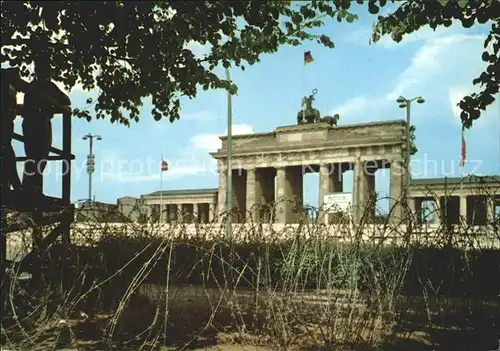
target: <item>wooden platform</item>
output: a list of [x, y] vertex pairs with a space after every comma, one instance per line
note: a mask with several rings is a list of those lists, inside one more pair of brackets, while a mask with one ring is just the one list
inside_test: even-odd
[[59, 198], [44, 196], [38, 199], [28, 197], [21, 192], [8, 191], [4, 195], [2, 202], [2, 207], [6, 215], [4, 223], [2, 223], [2, 231], [5, 233], [27, 229], [33, 226], [36, 215], [37, 225], [48, 225], [60, 222], [67, 222], [71, 223], [74, 217], [74, 205]]
[[37, 199], [21, 191], [14, 191], [10, 190], [4, 193], [4, 197], [2, 200], [2, 207], [3, 207], [10, 211], [27, 212], [39, 211], [44, 213], [49, 212], [59, 212], [64, 210], [71, 206], [71, 203], [62, 199], [43, 195], [42, 197]]
[[[70, 228], [74, 218], [74, 207], [71, 203], [71, 161], [76, 158], [71, 152], [71, 141], [72, 110], [70, 106], [60, 106], [54, 97], [46, 95], [46, 92], [37, 90], [32, 85], [21, 78], [18, 71], [12, 71], [8, 76], [9, 89], [13, 88], [16, 92], [31, 92], [39, 98], [52, 106], [54, 114], [62, 114], [62, 149], [51, 147], [48, 161], [62, 161], [62, 173], [61, 177], [62, 193], [61, 198], [46, 196], [31, 196], [25, 193], [8, 190], [9, 182], [5, 174], [2, 178], [1, 196], [2, 200], [1, 213], [1, 221], [2, 235], [0, 235], [0, 263], [2, 267], [1, 284], [8, 278], [4, 266], [8, 266], [6, 258], [7, 246], [7, 237], [6, 233], [26, 229], [30, 232], [33, 245], [32, 251], [21, 260], [20, 264], [27, 267], [27, 272], [32, 272], [35, 280], [40, 279], [40, 270], [41, 266], [40, 255], [60, 239], [66, 245], [70, 245]], [[12, 137], [21, 143], [25, 143], [25, 136], [14, 133]], [[4, 315], [3, 310], [5, 305], [4, 294], [0, 300], [0, 315]], [[24, 106], [16, 106], [15, 115], [21, 115]], [[16, 162], [26, 162], [26, 157], [15, 157]], [[46, 225], [50, 231], [46, 236], [47, 230], [43, 230]], [[4, 84], [4, 71], [2, 67], [2, 79]]]
[[[43, 226], [53, 224], [74, 218], [74, 206], [73, 205], [60, 212], [44, 213], [41, 218], [39, 224]], [[13, 218], [7, 218], [6, 222], [2, 228], [3, 233], [9, 233], [28, 229], [33, 226], [33, 222], [29, 220], [26, 216], [20, 218], [20, 217], [14, 215]]]

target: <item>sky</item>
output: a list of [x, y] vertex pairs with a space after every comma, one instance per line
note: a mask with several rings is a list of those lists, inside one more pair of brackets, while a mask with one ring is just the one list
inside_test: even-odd
[[[426, 27], [396, 43], [385, 37], [380, 43], [369, 45], [371, 28], [377, 17], [360, 8], [360, 18], [352, 24], [330, 21], [320, 30], [332, 38], [336, 47], [331, 50], [311, 41], [297, 47], [282, 47], [277, 53], [263, 55], [260, 62], [243, 70], [236, 68], [231, 69], [231, 77], [238, 87], [238, 95], [233, 97], [233, 134], [271, 132], [278, 126], [295, 124], [302, 97], [317, 88], [315, 106], [323, 116], [340, 113], [339, 125], [406, 118], [405, 111], [395, 101], [400, 94], [408, 98], [424, 96], [425, 104], [412, 104], [412, 122], [416, 127], [416, 142], [419, 152], [412, 157], [411, 168], [413, 178], [453, 177], [471, 173], [478, 175], [500, 174], [500, 105], [497, 99], [465, 135], [467, 144], [467, 162], [462, 174], [459, 166], [461, 151], [461, 126], [457, 104], [461, 97], [477, 89], [471, 83], [484, 69], [481, 54], [488, 27], [483, 25], [464, 30], [459, 24], [433, 31]], [[88, 195], [88, 176], [86, 172], [86, 158], [90, 144], [81, 137], [88, 133], [100, 135], [103, 140], [94, 142], [96, 167], [93, 176], [93, 195], [97, 201], [114, 203], [122, 196], [138, 196], [162, 189], [214, 188], [218, 186], [216, 163], [208, 153], [220, 147], [219, 137], [227, 133], [227, 94], [224, 90], [201, 91], [195, 99], [182, 101], [181, 119], [171, 123], [167, 120], [155, 122], [151, 114], [151, 102], [145, 101], [138, 123], [132, 122], [130, 128], [104, 120], [90, 121], [73, 119], [72, 151], [76, 157], [72, 169], [72, 202], [86, 199]], [[60, 162], [50, 162], [46, 169], [44, 191], [46, 195], [61, 196]], [[319, 179], [316, 173], [304, 178], [304, 196], [306, 203], [317, 207]], [[85, 106], [87, 98], [93, 94], [76, 87], [69, 93], [74, 108]], [[378, 170], [375, 189], [382, 196], [387, 194], [389, 186], [388, 170]], [[54, 147], [62, 147], [62, 122], [60, 116], [53, 119]], [[209, 49], [199, 44], [191, 44], [190, 48], [198, 55], [203, 55]], [[314, 61], [304, 67], [303, 51], [311, 51]], [[352, 174], [346, 174], [344, 191], [352, 191]], [[161, 157], [169, 162], [169, 170], [160, 174]], [[14, 149], [18, 156], [24, 155], [23, 146], [17, 142]], [[21, 119], [16, 119], [16, 132], [21, 133]]]

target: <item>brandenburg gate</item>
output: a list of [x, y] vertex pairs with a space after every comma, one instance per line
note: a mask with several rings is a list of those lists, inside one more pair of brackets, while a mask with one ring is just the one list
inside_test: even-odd
[[[398, 220], [403, 217], [403, 207], [399, 204], [406, 181], [406, 172], [404, 166], [404, 160], [406, 149], [406, 121], [400, 120], [336, 126], [337, 117], [316, 118], [301, 122], [300, 111], [297, 125], [279, 127], [269, 133], [264, 133], [232, 136], [232, 182], [234, 222], [250, 221], [257, 222], [297, 223], [303, 209], [303, 176], [311, 172], [319, 172], [319, 208], [323, 207], [323, 196], [327, 194], [343, 192], [343, 173], [349, 170], [354, 171], [353, 196], [353, 219], [356, 220], [375, 208], [367, 206], [373, 202], [375, 193], [375, 170], [382, 168], [390, 168], [390, 197], [391, 218]], [[223, 136], [221, 148], [210, 154], [218, 160], [219, 178], [219, 186], [217, 208], [219, 214], [226, 212], [227, 162], [227, 137]], [[265, 209], [275, 207], [275, 212], [269, 212]]]
[[[269, 223], [292, 224], [312, 220], [303, 202], [304, 187], [303, 178], [307, 173], [319, 172], [319, 196], [318, 213], [314, 222], [328, 224], [330, 219], [335, 220], [335, 212], [346, 214], [356, 223], [376, 223], [379, 219], [376, 212], [377, 196], [375, 189], [375, 178], [377, 169], [386, 168], [390, 170], [389, 211], [388, 220], [394, 224], [406, 224], [408, 219], [414, 217], [418, 225], [431, 221], [448, 225], [460, 223], [479, 225], [494, 223], [500, 206], [499, 188], [500, 180], [497, 176], [478, 179], [471, 177], [467, 179], [453, 178], [411, 179], [407, 192], [408, 171], [405, 162], [407, 151], [407, 124], [404, 120], [382, 121], [338, 126], [339, 115], [321, 117], [319, 111], [311, 105], [318, 90], [314, 89], [312, 95], [302, 98], [302, 108], [297, 114], [297, 124], [279, 127], [272, 132], [232, 136], [231, 184], [232, 190], [232, 210], [227, 209], [228, 164], [227, 159], [227, 136], [221, 136], [222, 146], [215, 152], [209, 153], [218, 161], [219, 187], [212, 189], [192, 189], [161, 191], [141, 196], [140, 203], [149, 206], [149, 211], [163, 214], [158, 219], [162, 222], [188, 218], [188, 222], [200, 223], [211, 222], [216, 218], [223, 220], [230, 211], [233, 223]], [[344, 173], [353, 170], [353, 192], [346, 192], [344, 188]], [[343, 209], [332, 210], [332, 198], [339, 198]], [[423, 203], [431, 201], [436, 213], [429, 218], [428, 207]], [[123, 198], [120, 203], [135, 203], [139, 199]]]

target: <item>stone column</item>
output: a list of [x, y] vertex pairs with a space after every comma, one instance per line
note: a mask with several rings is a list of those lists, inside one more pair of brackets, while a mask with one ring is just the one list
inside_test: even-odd
[[495, 218], [495, 207], [496, 203], [495, 199], [495, 195], [487, 197], [486, 196], [485, 202], [486, 200], [485, 206], [487, 222], [488, 225], [492, 225]]
[[254, 223], [258, 220], [257, 212], [256, 199], [256, 173], [255, 168], [249, 168], [246, 172], [246, 208], [247, 214], [251, 217], [247, 219]]
[[233, 170], [232, 179], [232, 185], [233, 203], [232, 201], [233, 209], [233, 223], [242, 223], [245, 221], [246, 209], [246, 180], [247, 182], [246, 174], [246, 170], [242, 169]]
[[184, 217], [185, 211], [184, 204], [178, 204], [178, 216], [177, 218], [180, 223], [184, 223], [185, 221], [185, 215]]
[[209, 206], [209, 211], [208, 216], [209, 222], [212, 222], [214, 218], [216, 209], [215, 210], [215, 205], [214, 203], [210, 203]]
[[194, 223], [198, 223], [199, 221], [199, 204], [195, 203], [193, 203], [192, 206], [193, 210], [192, 211], [192, 222]]
[[417, 219], [416, 212], [416, 202], [415, 198], [411, 197], [409, 197], [408, 200], [408, 205], [410, 213], [409, 213], [414, 224], [416, 221], [416, 217]]
[[441, 210], [442, 212], [441, 203], [441, 198], [440, 196], [436, 196], [435, 198], [434, 196], [435, 212], [435, 224], [440, 225], [441, 223], [441, 219], [442, 215]]
[[329, 166], [328, 164], [322, 163], [319, 167], [319, 204], [318, 219], [318, 223], [327, 223], [325, 204], [324, 203], [324, 196], [330, 193], [332, 189], [332, 178], [330, 177]]
[[160, 214], [161, 212], [160, 218], [160, 222], [164, 223], [167, 222], [168, 214], [168, 205], [164, 204], [161, 204], [160, 207]]
[[276, 223], [286, 223], [286, 193], [285, 195], [286, 187], [286, 172], [285, 167], [280, 167], [275, 170], [277, 171], [276, 178], [277, 185], [276, 194], [276, 202], [277, 200], [276, 209]]
[[178, 222], [183, 222], [184, 219], [182, 217], [182, 204], [175, 204], [175, 220]]
[[297, 204], [299, 211], [302, 204], [303, 183], [302, 180], [302, 167], [298, 167], [283, 167], [277, 168], [277, 195], [276, 218], [278, 223], [285, 223], [285, 224], [297, 222], [298, 216], [297, 209], [294, 209]]
[[207, 221], [207, 214], [206, 212], [207, 204], [198, 204], [199, 218], [199, 223], [206, 223]]
[[390, 199], [389, 203], [390, 207], [391, 215], [390, 221], [394, 223], [400, 223], [403, 218], [402, 194], [403, 196], [403, 178], [404, 174], [403, 167], [403, 160], [399, 159], [391, 162], [390, 169]]
[[460, 203], [459, 207], [460, 215], [462, 223], [466, 225], [468, 224], [467, 211], [467, 195], [461, 195], [460, 198]]
[[286, 186], [287, 188], [286, 193], [290, 200], [287, 204], [287, 223], [298, 223], [301, 215], [303, 212], [303, 175], [301, 166], [293, 166], [291, 167], [286, 167]]
[[275, 191], [275, 182], [276, 170], [271, 168], [260, 168], [256, 170], [256, 181], [255, 188], [256, 192], [255, 196], [257, 205], [257, 221], [268, 222], [275, 219], [272, 216], [272, 211], [274, 207], [275, 203], [276, 196]]
[[219, 217], [222, 222], [224, 216], [221, 214], [225, 213], [226, 209], [226, 200], [227, 182], [227, 178], [226, 167], [221, 163], [223, 162], [219, 161], [219, 185], [218, 189], [217, 214], [223, 216]]
[[161, 211], [162, 205], [161, 203], [154, 205], [154, 212], [152, 213], [155, 213], [155, 220], [157, 217], [157, 221], [160, 222], [162, 221], [161, 215]]
[[421, 224], [422, 222], [422, 199], [418, 197], [414, 197], [416, 198], [411, 198], [413, 199], [413, 203], [415, 214], [415, 221], [417, 224]]
[[173, 204], [174, 205], [170, 204], [168, 205], [169, 209], [168, 213], [169, 215], [169, 221], [172, 222], [176, 221], [177, 217], [177, 205]]
[[181, 205], [181, 214], [183, 223], [189, 223], [191, 219], [192, 211], [190, 211], [191, 207], [190, 204], [184, 203], [182, 204]]
[[366, 213], [371, 223], [376, 213], [376, 202], [377, 200], [375, 191], [376, 189], [376, 176], [377, 166], [372, 164], [370, 165], [363, 165], [364, 170], [366, 179], [366, 188], [365, 193], [366, 199], [366, 203], [369, 203], [370, 207]]
[[359, 222], [364, 214], [368, 214], [367, 206], [369, 205], [369, 194], [370, 182], [368, 174], [365, 170], [365, 166], [363, 162], [359, 159], [355, 161], [354, 172], [354, 211], [353, 216], [355, 222]]

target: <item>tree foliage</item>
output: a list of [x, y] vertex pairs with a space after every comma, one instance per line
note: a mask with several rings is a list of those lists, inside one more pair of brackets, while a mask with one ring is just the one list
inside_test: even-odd
[[[33, 71], [31, 65], [39, 54], [45, 53], [49, 55], [54, 72], [54, 80], [63, 83], [67, 90], [80, 83], [86, 91], [97, 87], [99, 95], [93, 104], [97, 118], [110, 117], [111, 121], [129, 125], [131, 120], [138, 121], [140, 108], [145, 98], [151, 97], [153, 106], [151, 113], [156, 121], [167, 117], [171, 122], [180, 117], [180, 96], [195, 97], [199, 89], [226, 89], [236, 94], [236, 86], [216, 75], [216, 67], [237, 66], [244, 70], [246, 65], [255, 65], [263, 54], [276, 52], [283, 45], [297, 46], [306, 41], [316, 41], [331, 49], [335, 46], [328, 35], [314, 34], [311, 30], [322, 26], [324, 17], [350, 22], [357, 18], [348, 11], [349, 1], [315, 1], [299, 4], [288, 1], [258, 2], [228, 1], [75, 1], [71, 2], [55, 1], [6, 1], [2, 3], [1, 25], [2, 62], [20, 69], [21, 76], [33, 78]], [[207, 45], [210, 51], [205, 57], [198, 57], [187, 43]], [[91, 119], [91, 111], [87, 109], [74, 109], [77, 116]]]
[[[404, 2], [394, 12], [384, 16], [379, 16], [374, 28], [372, 38], [373, 42], [377, 42], [383, 35], [390, 35], [394, 41], [399, 42], [404, 39], [405, 35], [412, 33], [427, 25], [434, 30], [440, 26], [448, 27], [458, 20], [466, 29], [478, 24], [491, 24], [491, 29], [484, 41], [484, 50], [480, 56], [487, 65], [486, 69], [471, 82], [480, 86], [480, 91], [466, 96], [457, 104], [461, 109], [461, 119], [464, 127], [470, 128], [474, 120], [478, 119], [483, 111], [495, 101], [495, 94], [499, 92], [500, 71], [500, 0], [445, 0], [435, 1], [409, 0]], [[368, 6], [370, 13], [377, 14], [380, 7], [386, 6], [387, 0], [370, 0]]]
[[410, 150], [410, 155], [415, 155], [418, 151], [418, 149], [415, 142], [416, 138], [416, 126], [411, 124], [409, 132], [410, 143], [409, 152]]

